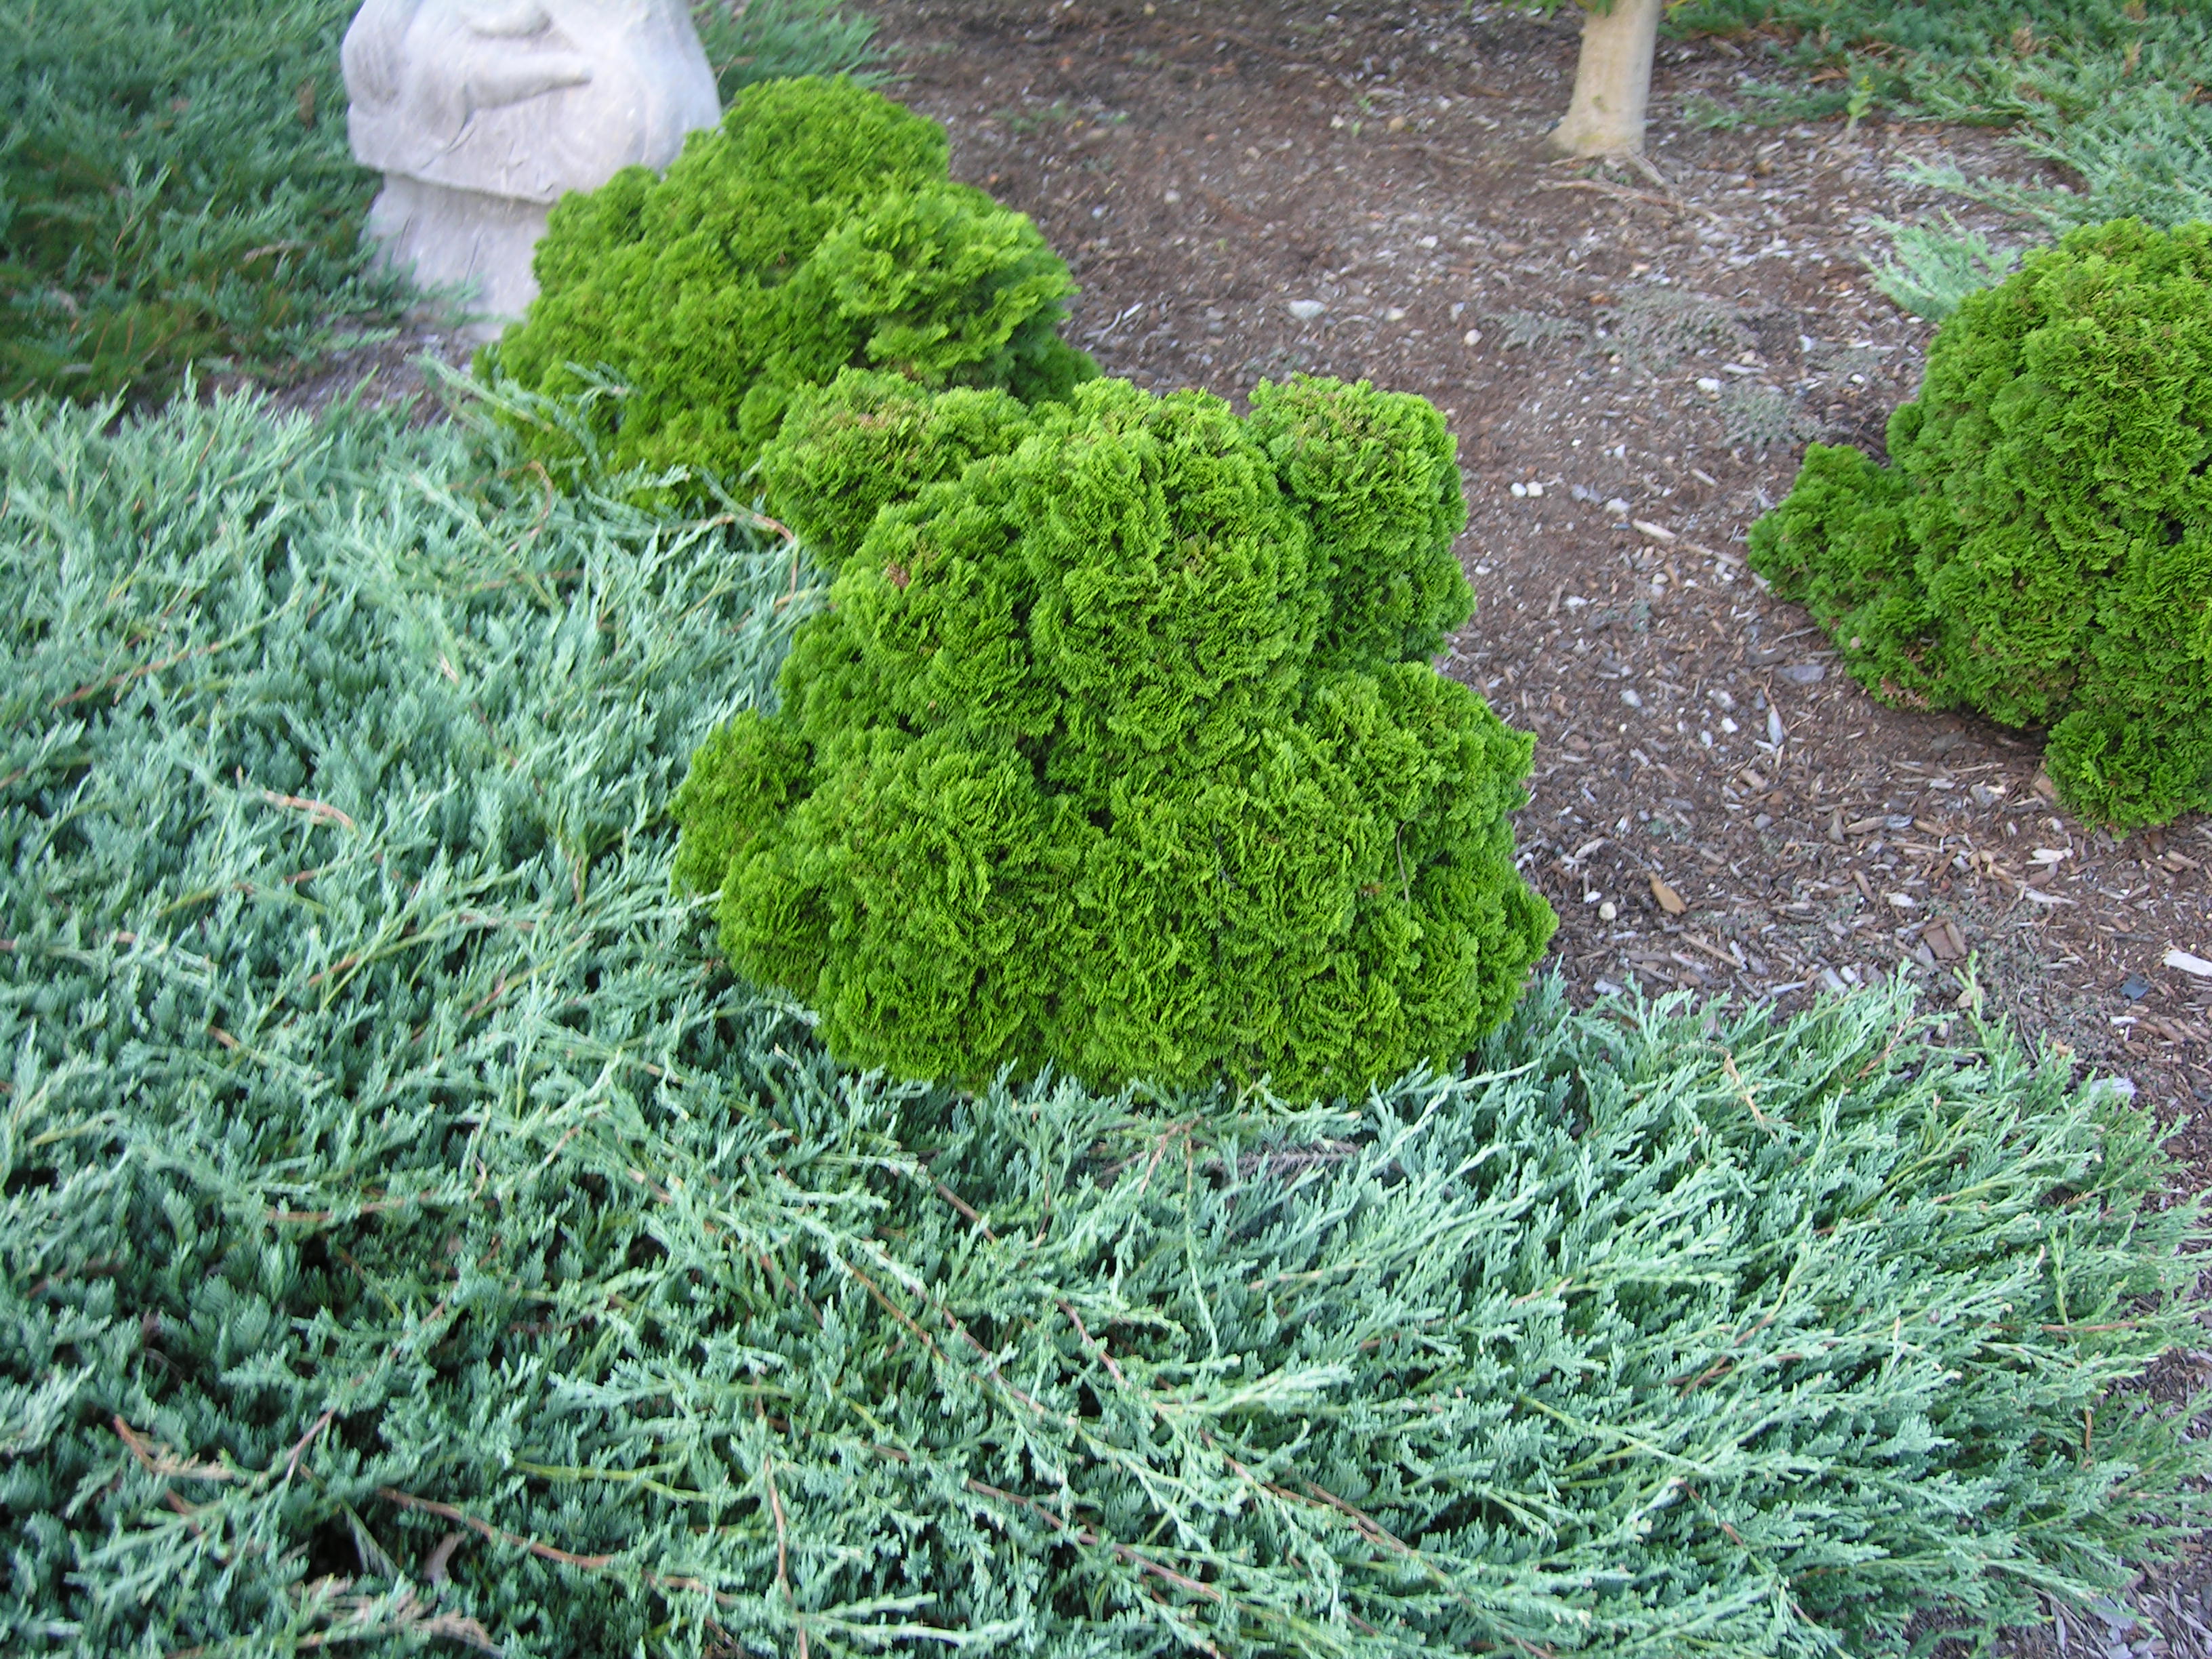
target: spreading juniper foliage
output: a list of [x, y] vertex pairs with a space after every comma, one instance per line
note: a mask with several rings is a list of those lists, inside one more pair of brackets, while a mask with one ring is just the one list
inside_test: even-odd
[[1751, 562], [1832, 634], [1853, 675], [1887, 700], [1915, 707], [1967, 707], [2012, 725], [2050, 727], [2045, 764], [2068, 804], [2087, 817], [2129, 826], [2162, 822], [2212, 802], [2212, 225], [2161, 234], [2126, 221], [2073, 233], [1994, 290], [1970, 297], [1931, 345], [1922, 396], [1896, 410], [1888, 427], [1889, 469], [1855, 449], [1812, 445], [1792, 494], [1752, 532]]
[[[2212, 13], [2198, 0], [1948, 0], [1942, 5], [1903, 6], [1888, 0], [1693, 0], [1668, 12], [1672, 30], [1732, 33], [1772, 64], [1778, 78], [1747, 87], [1748, 99], [1732, 108], [1710, 107], [1711, 119], [1792, 120], [1816, 115], [1861, 115], [1880, 105], [1910, 118], [2009, 126], [2019, 148], [2062, 169], [2060, 184], [2027, 184], [1966, 174], [1954, 164], [1908, 163], [1903, 176], [2017, 215], [2028, 241], [2116, 218], [2134, 217], [2163, 229], [2212, 217], [2212, 106], [2196, 89], [2212, 80]], [[1955, 227], [1891, 230], [1896, 256], [1874, 264], [1875, 283], [1902, 307], [1939, 322], [1963, 294], [2002, 280], [2012, 259], [1975, 233]]]
[[1097, 381], [1034, 414], [1003, 392], [928, 395], [893, 377], [853, 374], [800, 400], [761, 465], [769, 500], [838, 571], [830, 610], [806, 623], [781, 679], [781, 710], [741, 714], [702, 748], [677, 810], [686, 835], [678, 877], [718, 899], [723, 945], [740, 972], [818, 1009], [826, 1042], [842, 1060], [912, 1078], [977, 1079], [1056, 1063], [1095, 1085], [1269, 1078], [1285, 1094], [1362, 1089], [1423, 1059], [1452, 1064], [1516, 1000], [1555, 919], [1516, 871], [1510, 824], [1532, 744], [1427, 661], [1473, 607], [1452, 544], [1465, 515], [1451, 438], [1425, 401], [1319, 380], [1258, 387], [1249, 422], [1201, 392], [1157, 398], [1121, 381]]
[[744, 88], [761, 82], [812, 75], [847, 74], [863, 85], [879, 82], [882, 74], [871, 67], [881, 55], [874, 42], [877, 23], [862, 14], [837, 10], [836, 0], [692, 0], [691, 12], [725, 104]]
[[[1061, 397], [1097, 368], [1056, 334], [1073, 280], [1029, 220], [949, 178], [948, 143], [942, 127], [842, 78], [764, 82], [738, 95], [716, 132], [694, 136], [664, 178], [628, 168], [595, 193], [569, 196], [556, 207], [534, 263], [542, 289], [526, 316], [483, 356], [483, 374], [538, 394], [580, 394], [605, 465], [684, 468], [733, 483], [776, 431], [793, 392], [856, 366], [896, 371], [923, 385], [1003, 387], [1024, 398]], [[576, 475], [583, 471], [576, 441], [556, 423], [522, 427], [536, 453]]]
[[1062, 1080], [961, 1095], [836, 1068], [796, 1009], [713, 970], [700, 907], [672, 895], [669, 793], [710, 723], [762, 699], [794, 617], [821, 596], [784, 549], [582, 495], [552, 500], [449, 430], [279, 422], [235, 402], [116, 427], [105, 410], [15, 410], [0, 424], [0, 552], [10, 585], [0, 783], [9, 861], [0, 888], [0, 1497], [2, 1645], [15, 1652], [416, 1652], [426, 1636], [520, 1654], [872, 1652], [924, 1644], [1036, 1654], [1415, 1655], [1518, 1649], [1623, 1656], [1886, 1654], [1911, 1613], [1973, 1632], [2108, 1589], [2195, 1507], [2201, 1452], [2115, 1386], [2185, 1334], [2191, 1206], [2167, 1206], [2150, 1117], [1984, 1033], [1948, 1047], [1888, 991], [1790, 1018], [1669, 1004], [1577, 1016], [1546, 986], [1460, 1074], [1412, 1073], [1354, 1103], [1293, 1109], [1259, 1093], [1091, 1095]]
[[1946, 212], [1939, 223], [1907, 224], [1875, 216], [1869, 222], [1892, 238], [1893, 253], [1874, 266], [1874, 279], [1878, 289], [1904, 309], [1928, 322], [1941, 323], [1951, 316], [1967, 296], [2001, 282], [2019, 264], [2019, 251], [1998, 248], [1984, 233], [1960, 224], [1955, 216]]
[[339, 331], [388, 323], [405, 300], [404, 285], [369, 274], [359, 229], [376, 182], [348, 154], [337, 47], [356, 0], [0, 0], [0, 86], [8, 89], [0, 128], [0, 397], [41, 390], [96, 400], [125, 386], [149, 398], [167, 393], [193, 361], [278, 374], [314, 354]]
[[1879, 102], [1921, 115], [1995, 125], [2040, 118], [2063, 121], [2086, 112], [2077, 102], [2038, 112], [2069, 71], [2104, 73], [2116, 82], [2133, 78], [2147, 88], [2173, 81], [2173, 71], [2198, 64], [2212, 45], [2212, 32], [2195, 0], [1951, 0], [1940, 6], [1902, 6], [1891, 0], [1689, 0], [1668, 9], [1665, 26], [1672, 34], [1733, 34], [1781, 69], [1844, 70], [1812, 87], [1753, 86], [1787, 118], [1844, 113], [1856, 90], [1866, 87]]

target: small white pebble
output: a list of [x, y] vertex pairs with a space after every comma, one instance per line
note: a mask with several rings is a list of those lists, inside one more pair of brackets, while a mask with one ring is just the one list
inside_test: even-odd
[[1402, 320], [1408, 314], [1404, 307], [1393, 307], [1389, 308], [1385, 313], [1386, 320], [1395, 322]]
[[1478, 327], [1468, 330], [1463, 337], [1463, 345], [1473, 346], [1478, 344], [1483, 337], [1481, 331]]
[[1173, 205], [1180, 203], [1182, 199], [1181, 192], [1177, 190], [1169, 189], [1164, 192], [1164, 200], [1167, 204]]
[[1632, 690], [1625, 690], [1620, 693], [1623, 702], [1632, 708], [1639, 708], [1643, 706], [1643, 700], [1639, 693]]
[[1544, 485], [1537, 482], [1529, 482], [1526, 487], [1527, 494], [1533, 497], [1540, 497], [1544, 492]]
[[1296, 300], [1287, 302], [1286, 308], [1293, 318], [1301, 321], [1309, 321], [1319, 317], [1326, 308], [1322, 301], [1312, 300]]
[[1511, 495], [1517, 498], [1525, 497], [1528, 493], [1527, 486], [1521, 483], [1516, 482], [1510, 486]]
[[1609, 922], [1616, 919], [1618, 915], [1618, 906], [1609, 899], [1599, 904], [1598, 914], [1601, 921]]
[[1716, 378], [1709, 377], [1698, 377], [1695, 383], [1698, 389], [1709, 393], [1716, 393], [1720, 391], [1722, 383]]
[[1723, 717], [1720, 723], [1721, 729], [1724, 733], [1734, 734], [1741, 729], [1732, 718]]

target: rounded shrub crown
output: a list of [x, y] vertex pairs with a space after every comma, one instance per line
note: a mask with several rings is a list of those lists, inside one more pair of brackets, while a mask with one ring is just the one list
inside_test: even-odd
[[[761, 82], [738, 96], [718, 128], [694, 134], [664, 178], [635, 167], [556, 205], [534, 261], [541, 290], [526, 316], [485, 352], [481, 368], [540, 393], [579, 393], [611, 379], [621, 393], [586, 404], [601, 464], [616, 470], [685, 466], [734, 480], [776, 429], [792, 390], [859, 366], [896, 371], [928, 386], [1000, 386], [1024, 398], [1061, 397], [1097, 368], [1056, 335], [1073, 282], [1029, 219], [949, 179], [947, 137], [937, 125], [842, 78]], [[532, 432], [547, 459], [569, 459], [567, 436]]]
[[780, 711], [741, 714], [701, 749], [678, 801], [680, 881], [719, 896], [720, 937], [738, 971], [807, 1000], [841, 1058], [908, 1076], [971, 1079], [1054, 1062], [1092, 1084], [1269, 1078], [1284, 1092], [1355, 1090], [1425, 1059], [1450, 1064], [1512, 1005], [1554, 919], [1515, 872], [1510, 824], [1531, 744], [1425, 659], [1473, 607], [1450, 544], [1464, 517], [1450, 437], [1425, 401], [1317, 380], [1256, 389], [1249, 418], [1197, 392], [1157, 398], [1118, 380], [1091, 382], [1067, 404], [1029, 408], [999, 391], [927, 393], [895, 378], [854, 374], [800, 398], [761, 464], [770, 501], [836, 572], [829, 610], [802, 626], [780, 679]]
[[1854, 674], [1888, 700], [1923, 707], [1967, 707], [2012, 725], [2050, 727], [2045, 764], [2069, 804], [2087, 816], [2125, 825], [2158, 822], [2212, 804], [2212, 226], [2191, 225], [2166, 234], [2125, 220], [2075, 231], [1999, 287], [1968, 299], [1933, 343], [1922, 395], [1892, 416], [1887, 470], [1853, 449], [1812, 446], [1791, 495], [1753, 531], [1751, 562], [1832, 633]]

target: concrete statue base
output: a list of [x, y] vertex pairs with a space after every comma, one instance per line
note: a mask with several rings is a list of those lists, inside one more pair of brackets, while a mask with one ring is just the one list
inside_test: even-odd
[[532, 270], [532, 252], [546, 227], [550, 207], [535, 202], [451, 188], [400, 175], [390, 175], [368, 215], [367, 232], [380, 245], [379, 262], [410, 273], [421, 288], [459, 289], [469, 312], [477, 319], [459, 331], [478, 344], [496, 337], [507, 323], [523, 315], [537, 289]]

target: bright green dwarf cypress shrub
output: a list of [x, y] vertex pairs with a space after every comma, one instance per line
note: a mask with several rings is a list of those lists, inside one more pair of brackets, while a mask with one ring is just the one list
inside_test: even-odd
[[1555, 918], [1516, 873], [1510, 826], [1532, 744], [1427, 661], [1474, 603], [1450, 545], [1464, 518], [1452, 441], [1426, 402], [1320, 380], [1256, 389], [1249, 420], [1194, 391], [1158, 398], [1121, 381], [1091, 382], [1067, 404], [1027, 409], [1002, 392], [924, 392], [889, 377], [854, 375], [799, 400], [761, 466], [769, 500], [836, 571], [830, 610], [801, 628], [780, 680], [781, 710], [742, 713], [702, 747], [676, 809], [684, 830], [678, 878], [718, 896], [721, 942], [740, 972], [806, 1000], [841, 1059], [915, 1078], [981, 1078], [1053, 1063], [1093, 1084], [1270, 1078], [1281, 1091], [1353, 1091], [1424, 1060], [1451, 1065], [1512, 1006]]
[[1919, 708], [1967, 708], [2015, 726], [2049, 727], [2045, 765], [2068, 805], [2086, 817], [2130, 827], [2212, 805], [2212, 227], [2197, 223], [2165, 234], [2126, 220], [2073, 232], [1998, 287], [1968, 299], [1935, 340], [1921, 396], [1891, 417], [1888, 469], [1853, 449], [1812, 445], [1792, 494], [1753, 530], [1750, 562], [1832, 633], [1851, 672], [1884, 700]]
[[[544, 394], [582, 394], [593, 464], [612, 469], [685, 467], [734, 480], [776, 429], [793, 390], [860, 366], [896, 372], [927, 386], [1002, 386], [1022, 398], [1060, 398], [1097, 368], [1056, 334], [1073, 282], [1029, 220], [948, 177], [948, 143], [942, 127], [842, 78], [766, 82], [739, 94], [717, 129], [693, 135], [665, 176], [628, 168], [593, 194], [571, 194], [555, 208], [534, 260], [541, 290], [526, 316], [482, 356], [480, 371]], [[548, 461], [579, 460], [575, 436], [564, 430], [526, 427], [526, 436]]]

